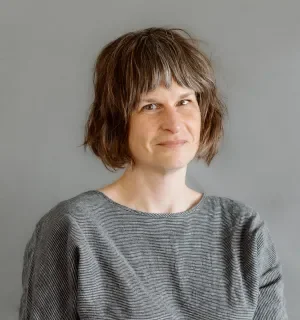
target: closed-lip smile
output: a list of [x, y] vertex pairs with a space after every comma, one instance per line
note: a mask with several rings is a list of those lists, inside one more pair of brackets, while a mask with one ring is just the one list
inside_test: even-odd
[[178, 145], [183, 144], [187, 141], [185, 140], [168, 140], [170, 141], [165, 141], [158, 144], [160, 145]]

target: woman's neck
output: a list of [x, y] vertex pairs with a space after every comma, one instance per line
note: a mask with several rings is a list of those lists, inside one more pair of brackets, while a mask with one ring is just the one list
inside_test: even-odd
[[194, 206], [201, 199], [202, 194], [195, 191], [187, 187], [185, 183], [185, 179], [186, 169], [179, 170], [175, 172], [163, 175], [156, 173], [147, 174], [147, 171], [135, 169], [136, 170], [127, 169], [119, 179], [113, 183], [99, 190], [116, 202], [133, 209], [145, 212], [164, 213], [169, 213], [182, 212], [187, 210]]

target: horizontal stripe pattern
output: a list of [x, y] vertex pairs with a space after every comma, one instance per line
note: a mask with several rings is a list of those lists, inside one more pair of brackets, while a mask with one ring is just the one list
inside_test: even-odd
[[192, 208], [184, 212], [172, 213], [147, 213], [131, 209], [113, 201], [104, 194], [96, 190], [89, 190], [66, 200], [60, 202], [40, 218], [31, 237], [26, 245], [23, 259], [22, 286], [23, 290], [20, 301], [19, 319], [54, 319], [79, 319], [182, 320], [208, 320], [229, 319], [282, 320], [289, 319], [287, 315], [281, 264], [273, 241], [266, 223], [252, 207], [229, 198], [204, 194], [200, 201]]

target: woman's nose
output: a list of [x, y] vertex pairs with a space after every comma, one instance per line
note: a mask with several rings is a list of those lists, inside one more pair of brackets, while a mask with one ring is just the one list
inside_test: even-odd
[[181, 127], [182, 120], [179, 113], [178, 113], [176, 108], [172, 108], [174, 109], [165, 110], [163, 115], [162, 124], [162, 128], [165, 130], [169, 130], [175, 133], [179, 131]]

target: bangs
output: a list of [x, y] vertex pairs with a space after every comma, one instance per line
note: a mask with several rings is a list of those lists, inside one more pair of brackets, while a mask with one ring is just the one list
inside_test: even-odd
[[128, 105], [128, 111], [131, 112], [136, 108], [142, 94], [146, 94], [154, 90], [159, 86], [162, 85], [169, 89], [174, 81], [179, 85], [193, 90], [197, 93], [203, 92], [207, 86], [208, 82], [205, 78], [206, 75], [200, 71], [205, 70], [203, 58], [199, 57], [199, 52], [190, 44], [186, 42], [180, 44], [171, 37], [164, 36], [160, 39], [157, 35], [155, 39], [150, 36], [143, 36], [138, 41], [135, 39], [135, 45], [128, 43], [128, 49], [120, 52], [121, 56], [119, 58], [120, 64], [122, 70], [117, 70], [118, 78], [122, 84]]

